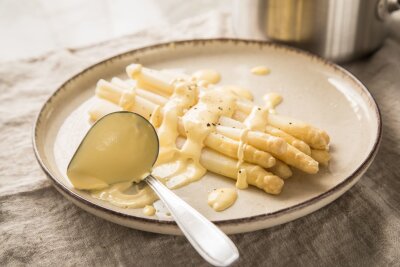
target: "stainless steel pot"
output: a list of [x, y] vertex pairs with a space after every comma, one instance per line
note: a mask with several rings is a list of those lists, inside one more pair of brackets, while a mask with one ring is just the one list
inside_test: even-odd
[[365, 55], [377, 49], [382, 44], [387, 32], [387, 22], [390, 12], [400, 8], [400, 0], [235, 0], [233, 15], [233, 26], [238, 38], [267, 39], [292, 45], [312, 52], [337, 62], [345, 62]]

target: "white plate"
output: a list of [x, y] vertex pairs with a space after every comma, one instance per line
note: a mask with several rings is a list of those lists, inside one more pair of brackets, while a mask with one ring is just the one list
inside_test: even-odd
[[[64, 83], [50, 98], [43, 107], [38, 117], [34, 131], [34, 149], [39, 162], [60, 193], [80, 207], [100, 217], [125, 226], [147, 231], [171, 234], [180, 234], [174, 221], [145, 216], [140, 209], [121, 209], [91, 197], [87, 193], [73, 189], [65, 174], [67, 165], [73, 153], [89, 127], [88, 119], [86, 111], [94, 94], [95, 84], [99, 78], [109, 79], [114, 76], [125, 77], [124, 70], [127, 64], [134, 62], [156, 69], [171, 68], [183, 68], [189, 72], [204, 68], [214, 68], [222, 73], [222, 84], [236, 84], [251, 89], [257, 102], [261, 103], [261, 96], [268, 91], [279, 92], [285, 99], [276, 111], [281, 114], [292, 116], [311, 123], [327, 131], [331, 138], [332, 161], [329, 168], [322, 168], [318, 175], [307, 175], [296, 171], [292, 178], [285, 181], [283, 192], [278, 196], [269, 195], [257, 189], [239, 190], [239, 197], [234, 206], [221, 213], [216, 212], [207, 205], [207, 192], [214, 188], [235, 186], [233, 180], [209, 173], [199, 181], [174, 191], [182, 198], [229, 234], [252, 231], [284, 223], [306, 215], [332, 202], [355, 184], [371, 163], [377, 151], [381, 135], [381, 122], [378, 107], [366, 88], [348, 72], [339, 67], [320, 58], [302, 51], [270, 43], [242, 40], [214, 39], [176, 42], [172, 44], [162, 44], [131, 51], [103, 61], [81, 72]], [[264, 76], [251, 75], [250, 69], [258, 65], [265, 65], [272, 70], [270, 75]]]

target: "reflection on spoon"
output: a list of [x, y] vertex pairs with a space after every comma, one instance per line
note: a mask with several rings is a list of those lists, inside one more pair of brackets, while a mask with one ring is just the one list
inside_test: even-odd
[[148, 121], [140, 115], [130, 112], [121, 111], [107, 115], [95, 123], [84, 138], [71, 160], [67, 170], [68, 177], [75, 188], [84, 190], [103, 189], [115, 184], [144, 181], [149, 185], [168, 208], [175, 221], [189, 241], [202, 257], [210, 263], [217, 266], [226, 266], [238, 259], [239, 255], [238, 251], [234, 244], [222, 231], [171, 191], [158, 180], [149, 174], [158, 156], [159, 144], [156, 131]]

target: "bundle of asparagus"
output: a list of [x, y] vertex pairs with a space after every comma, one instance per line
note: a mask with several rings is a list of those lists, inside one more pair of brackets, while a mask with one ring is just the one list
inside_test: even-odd
[[[165, 72], [145, 68], [138, 64], [131, 64], [126, 69], [129, 79], [125, 80], [115, 77], [108, 81], [102, 79], [98, 81], [96, 89], [97, 100], [89, 112], [91, 119], [95, 121], [108, 113], [120, 110], [126, 110], [138, 113], [149, 120], [157, 130], [160, 141], [160, 158], [158, 164], [163, 164], [176, 159], [174, 150], [184, 154], [197, 166], [198, 173], [188, 180], [189, 182], [202, 176], [206, 170], [234, 179], [238, 179], [237, 186], [244, 189], [249, 184], [257, 187], [271, 194], [279, 194], [284, 184], [283, 180], [293, 175], [290, 166], [313, 175], [318, 172], [319, 164], [327, 165], [329, 161], [329, 137], [326, 132], [301, 121], [276, 114], [274, 108], [281, 101], [281, 97], [275, 94], [266, 95], [266, 105], [262, 107], [254, 105], [250, 92], [234, 86], [215, 86], [216, 79], [208, 80], [197, 72], [195, 76]], [[198, 151], [197, 155], [192, 151]]]

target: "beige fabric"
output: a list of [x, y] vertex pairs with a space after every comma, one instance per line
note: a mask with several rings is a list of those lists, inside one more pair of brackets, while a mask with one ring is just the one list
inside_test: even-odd
[[[79, 209], [62, 197], [50, 184], [36, 162], [31, 148], [31, 129], [38, 110], [53, 90], [67, 78], [93, 63], [112, 55], [151, 43], [188, 38], [228, 36], [232, 35], [229, 25], [229, 15], [214, 13], [185, 21], [175, 27], [157, 28], [91, 47], [58, 51], [45, 55], [40, 58], [0, 64], [0, 262], [0, 266], [37, 265], [44, 266], [72, 265], [81, 266], [107, 266], [111, 265], [134, 266], [199, 266], [206, 265], [183, 237], [158, 235], [130, 229], [104, 221]], [[306, 217], [284, 225], [252, 233], [231, 236], [241, 252], [241, 257], [237, 266], [304, 266], [323, 265], [327, 266], [400, 265], [400, 79], [400, 44], [389, 38], [380, 50], [369, 58], [345, 66], [365, 83], [380, 105], [384, 124], [384, 133], [381, 148], [376, 159], [364, 177], [347, 193], [329, 206]]]

